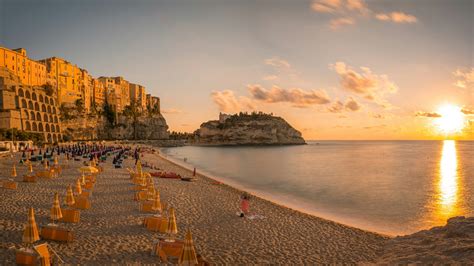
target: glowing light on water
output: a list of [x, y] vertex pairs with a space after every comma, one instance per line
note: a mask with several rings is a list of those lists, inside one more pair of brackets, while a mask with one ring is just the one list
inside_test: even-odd
[[438, 186], [438, 193], [439, 193], [437, 205], [438, 205], [437, 212], [437, 218], [441, 221], [445, 222], [450, 217], [460, 214], [461, 210], [459, 207], [460, 189], [460, 184], [458, 174], [458, 168], [456, 148], [456, 142], [453, 140], [445, 140], [443, 143], [442, 153], [440, 161], [440, 174]]

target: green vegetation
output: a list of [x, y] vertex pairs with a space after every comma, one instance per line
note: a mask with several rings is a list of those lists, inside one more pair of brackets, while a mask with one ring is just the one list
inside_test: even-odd
[[7, 141], [12, 140], [12, 133], [13, 135], [13, 140], [19, 141], [26, 141], [30, 140], [34, 142], [35, 144], [39, 144], [41, 145], [44, 141], [44, 135], [40, 133], [37, 133], [27, 132], [15, 129], [0, 129], [0, 140], [5, 141]]

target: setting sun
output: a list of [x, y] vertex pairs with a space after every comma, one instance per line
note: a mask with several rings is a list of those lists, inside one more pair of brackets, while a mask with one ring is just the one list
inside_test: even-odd
[[438, 113], [441, 117], [437, 118], [435, 122], [437, 126], [440, 131], [447, 134], [461, 132], [465, 124], [465, 119], [460, 107], [453, 105], [444, 105], [438, 109]]

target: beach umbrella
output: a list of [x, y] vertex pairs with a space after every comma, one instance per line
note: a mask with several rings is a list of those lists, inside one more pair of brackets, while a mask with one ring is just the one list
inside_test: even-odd
[[138, 172], [141, 176], [142, 172], [142, 167], [141, 162], [142, 161], [138, 160], [136, 166], [137, 174]]
[[15, 164], [13, 164], [11, 175], [12, 179], [13, 178], [17, 177], [17, 173]]
[[33, 172], [33, 168], [31, 163], [29, 163], [28, 166], [28, 170], [30, 173], [31, 175]]
[[40, 239], [37, 227], [35, 220], [34, 209], [30, 208], [28, 216], [28, 223], [26, 223], [24, 229], [22, 238], [22, 242], [27, 244], [31, 244], [39, 240]]
[[50, 215], [51, 220], [53, 220], [53, 223], [57, 220], [61, 219], [63, 217], [62, 214], [60, 206], [59, 197], [58, 193], [56, 191], [54, 198], [53, 207], [51, 208]]
[[184, 246], [178, 261], [179, 265], [187, 265], [185, 266], [192, 265], [197, 265], [198, 263], [197, 257], [193, 243], [191, 231], [188, 228], [184, 243]]
[[196, 176], [196, 168], [194, 167], [193, 173], [193, 177]]
[[84, 172], [83, 171], [81, 178], [81, 185], [85, 185], [86, 183]]
[[48, 170], [48, 165], [47, 160], [43, 160], [44, 169], [47, 170]]
[[78, 195], [82, 194], [82, 190], [81, 183], [79, 179], [78, 178], [76, 182], [76, 186], [75, 189], [76, 187], [76, 192]]
[[58, 164], [58, 158], [56, 155], [54, 158], [54, 165], [57, 166]]
[[156, 192], [155, 195], [153, 202], [152, 207], [151, 207], [153, 211], [161, 211], [161, 205], [160, 196], [158, 192]]
[[149, 200], [153, 200], [154, 198], [156, 193], [155, 189], [153, 185], [149, 185], [147, 189], [147, 199]]
[[75, 201], [73, 191], [71, 185], [69, 185], [67, 189], [66, 200], [66, 204], [71, 207], [75, 204]]
[[173, 207], [171, 207], [169, 211], [168, 225], [167, 232], [168, 236], [169, 234], [169, 240], [174, 241], [174, 237], [178, 232], [177, 226], [176, 222], [175, 211]]

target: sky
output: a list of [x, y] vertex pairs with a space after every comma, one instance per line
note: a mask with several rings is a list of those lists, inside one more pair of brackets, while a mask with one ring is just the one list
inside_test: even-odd
[[0, 0], [0, 45], [10, 48], [24, 47], [30, 57], [36, 60], [57, 55], [85, 69], [94, 76], [124, 76], [127, 80], [146, 86], [148, 93], [161, 97], [162, 111], [171, 130], [193, 132], [203, 122], [218, 118], [219, 112], [262, 111], [283, 117], [307, 139], [474, 139], [474, 0], [307, 0], [253, 0], [186, 0], [153, 1], [149, 0], [90, 0], [50, 1]]

